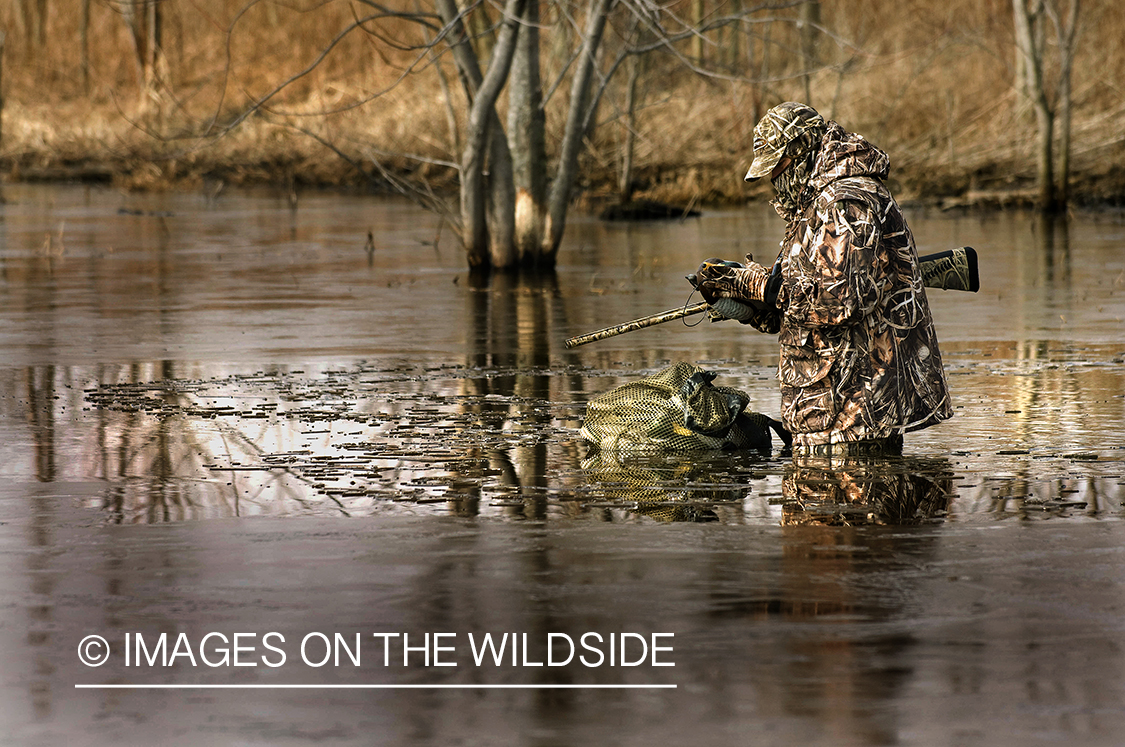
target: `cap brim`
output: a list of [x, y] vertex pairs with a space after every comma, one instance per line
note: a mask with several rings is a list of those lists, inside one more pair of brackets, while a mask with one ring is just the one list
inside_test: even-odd
[[780, 160], [782, 156], [782, 152], [767, 152], [756, 156], [750, 168], [745, 177], [745, 181], [753, 181], [769, 175]]

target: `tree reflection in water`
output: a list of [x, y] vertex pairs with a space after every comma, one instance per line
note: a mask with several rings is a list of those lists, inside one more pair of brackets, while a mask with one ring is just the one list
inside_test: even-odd
[[[469, 444], [469, 456], [486, 456], [488, 467], [497, 475], [496, 486], [500, 495], [498, 503], [514, 515], [537, 519], [546, 518], [547, 443], [535, 436], [551, 423], [550, 350], [548, 332], [553, 309], [559, 305], [557, 279], [554, 273], [523, 275], [496, 273], [486, 277], [470, 276], [466, 368], [470, 375], [464, 379], [462, 393], [472, 399], [460, 409], [480, 428], [513, 434], [513, 443], [493, 446]], [[482, 480], [468, 479], [451, 492], [454, 513], [474, 516], [480, 511]], [[465, 474], [466, 478], [479, 478], [478, 474]]]
[[[574, 392], [585, 380], [577, 371], [550, 367], [548, 339], [552, 329], [565, 329], [554, 276], [496, 276], [467, 293], [471, 306], [463, 317], [449, 322], [463, 326], [467, 352], [464, 363], [424, 364], [401, 358], [331, 366], [275, 367], [246, 373], [221, 365], [215, 377], [186, 377], [196, 366], [173, 363], [102, 367], [84, 388], [84, 420], [95, 433], [85, 441], [82, 462], [86, 476], [108, 481], [103, 507], [115, 523], [146, 523], [210, 517], [265, 515], [363, 515], [380, 512], [446, 512], [469, 516], [488, 511], [515, 518], [546, 518], [549, 496], [554, 511], [572, 512], [577, 504], [565, 494], [573, 488], [581, 451], [574, 440]], [[35, 369], [27, 385], [39, 399], [51, 400], [56, 373]], [[47, 436], [38, 453], [50, 462], [54, 457], [54, 439]], [[33, 409], [40, 421], [58, 414], [48, 403]], [[37, 423], [36, 431], [48, 435], [54, 431]]]

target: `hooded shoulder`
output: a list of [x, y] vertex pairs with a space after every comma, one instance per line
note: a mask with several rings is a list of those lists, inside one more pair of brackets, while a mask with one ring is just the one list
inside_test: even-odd
[[848, 132], [834, 121], [829, 121], [810, 180], [810, 185], [815, 193], [821, 193], [834, 182], [849, 177], [869, 177], [881, 181], [886, 178], [889, 172], [889, 156], [860, 135]]

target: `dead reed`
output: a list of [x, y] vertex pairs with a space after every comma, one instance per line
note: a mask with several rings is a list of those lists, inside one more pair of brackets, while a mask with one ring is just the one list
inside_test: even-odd
[[[296, 3], [161, 0], [161, 57], [147, 69], [136, 52], [118, 3], [94, 0], [87, 4], [17, 0], [0, 8], [0, 27], [10, 29], [3, 51], [1, 168], [19, 178], [85, 169], [135, 188], [160, 188], [215, 177], [234, 183], [356, 184], [381, 179], [381, 170], [430, 180], [439, 190], [453, 186], [464, 101], [448, 56], [435, 58], [423, 49], [428, 37], [414, 22], [389, 18], [340, 36], [368, 7], [337, 0], [302, 0]], [[815, 48], [804, 48], [795, 8], [751, 15], [735, 35], [728, 26], [708, 33], [704, 65], [718, 76], [699, 76], [668, 54], [650, 57], [634, 122], [637, 197], [728, 204], [748, 195], [739, 178], [749, 160], [754, 120], [767, 107], [786, 99], [803, 99], [890, 152], [897, 186], [908, 197], [929, 197], [1021, 188], [1034, 177], [1033, 122], [1026, 101], [1014, 90], [1015, 53], [1009, 0], [858, 0], [822, 6]], [[1125, 21], [1114, 0], [1090, 0], [1082, 5], [1080, 48], [1074, 71], [1073, 185], [1078, 198], [1118, 199], [1125, 194], [1125, 142], [1120, 124], [1125, 108]], [[614, 191], [629, 114], [624, 109], [624, 75], [615, 77], [599, 107], [599, 122], [583, 154], [583, 189], [594, 198]], [[543, 44], [544, 77], [548, 84], [563, 68], [572, 30], [548, 13], [553, 34]], [[548, 105], [548, 137], [561, 132], [566, 86], [561, 86]], [[746, 6], [728, 0], [711, 0], [706, 7], [712, 18]], [[453, 92], [456, 127], [451, 131], [438, 70]], [[628, 26], [618, 19], [617, 44]], [[606, 65], [617, 51], [612, 45], [605, 50]]]

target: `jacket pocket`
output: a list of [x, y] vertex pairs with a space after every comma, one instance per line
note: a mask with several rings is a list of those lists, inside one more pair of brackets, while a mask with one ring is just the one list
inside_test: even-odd
[[783, 385], [781, 389], [783, 413], [783, 422], [795, 433], [814, 433], [830, 430], [835, 423], [839, 409], [836, 394], [828, 379], [824, 379], [808, 386], [798, 387]]
[[832, 373], [836, 359], [835, 350], [815, 331], [795, 329], [784, 330], [780, 339], [779, 379], [781, 383], [785, 422], [796, 432], [805, 433], [829, 430], [835, 421], [839, 405]]
[[833, 359], [829, 357], [821, 357], [815, 350], [808, 346], [796, 346], [783, 344], [780, 351], [779, 366], [779, 379], [783, 385], [794, 387], [806, 387], [821, 381], [827, 377], [833, 365]]

